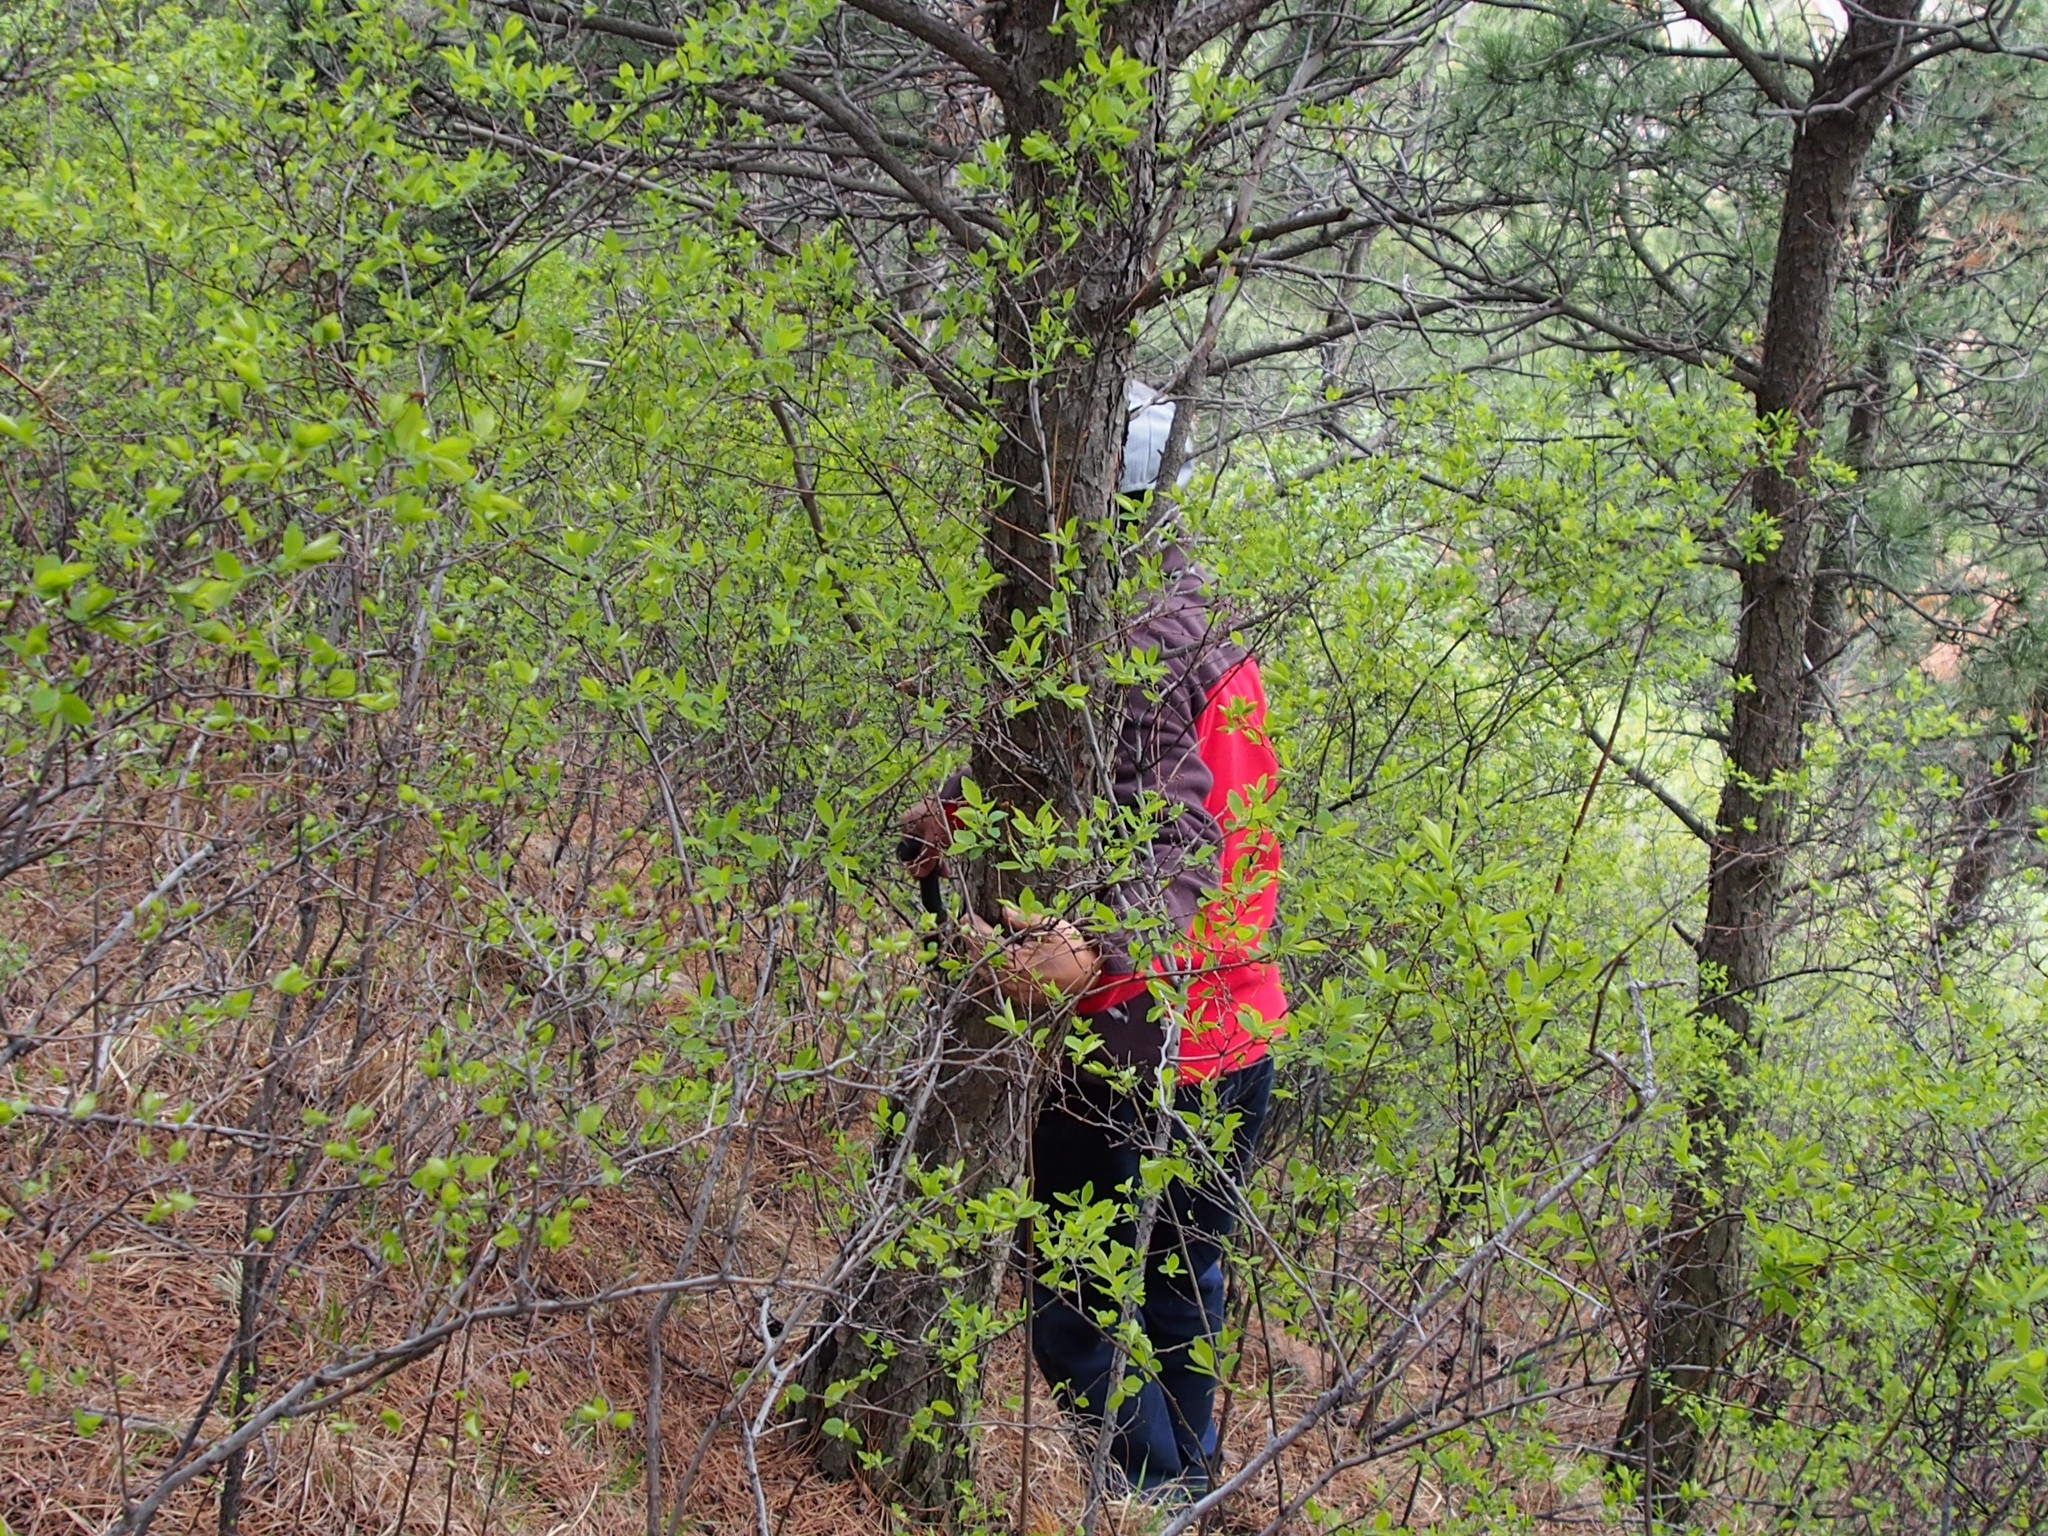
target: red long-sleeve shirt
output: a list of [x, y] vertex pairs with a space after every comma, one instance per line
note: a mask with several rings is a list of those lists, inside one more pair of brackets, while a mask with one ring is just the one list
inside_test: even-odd
[[[1216, 827], [1215, 840], [1200, 847], [1215, 860], [1200, 859], [1203, 887], [1172, 951], [1154, 957], [1148, 970], [1171, 984], [1186, 986], [1187, 1006], [1179, 1059], [1181, 1081], [1200, 1081], [1256, 1062], [1267, 1053], [1267, 1038], [1286, 1015], [1287, 1005], [1278, 966], [1263, 956], [1263, 943], [1276, 915], [1281, 859], [1279, 837], [1269, 828], [1256, 825], [1257, 810], [1278, 788], [1278, 762], [1265, 730], [1266, 700], [1256, 659], [1238, 659], [1206, 694], [1195, 723], [1196, 751], [1209, 780], [1201, 805]], [[1083, 1015], [1098, 1014], [1144, 989], [1151, 981], [1134, 969], [1121, 975], [1108, 974], [1077, 1005]]]
[[1278, 762], [1265, 730], [1266, 701], [1257, 663], [1210, 612], [1203, 574], [1176, 548], [1163, 558], [1163, 585], [1120, 636], [1126, 651], [1156, 657], [1161, 675], [1153, 682], [1128, 686], [1120, 697], [1113, 798], [1126, 808], [1157, 804], [1163, 811], [1134, 871], [1103, 894], [1126, 926], [1093, 934], [1104, 957], [1104, 975], [1077, 1006], [1082, 1016], [1102, 1015], [1152, 986], [1171, 998], [1185, 989], [1186, 1007], [1179, 1052], [1180, 1081], [1200, 1081], [1259, 1061], [1288, 1008], [1277, 965], [1264, 957], [1264, 942], [1275, 916], [1281, 863], [1279, 837], [1259, 822], [1258, 809], [1278, 790]]

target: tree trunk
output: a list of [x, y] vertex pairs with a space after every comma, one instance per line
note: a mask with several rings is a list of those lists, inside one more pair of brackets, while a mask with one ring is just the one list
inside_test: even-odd
[[[820, 1470], [842, 1478], [861, 1472], [864, 1452], [879, 1458], [868, 1473], [888, 1499], [919, 1519], [947, 1520], [971, 1471], [968, 1429], [979, 1391], [974, 1362], [986, 1343], [962, 1333], [994, 1307], [1012, 1230], [997, 1223], [972, 1247], [933, 1267], [909, 1257], [856, 1274], [836, 1308], [838, 1318], [805, 1371], [807, 1421], [817, 1433]], [[911, 1167], [929, 1169], [958, 1163], [961, 1173], [947, 1193], [961, 1205], [1017, 1180], [1024, 1140], [1029, 1047], [990, 1022], [986, 1006], [958, 992], [934, 1008], [937, 1060], [928, 1089], [897, 1099], [897, 1106], [916, 1120], [908, 1141]], [[837, 1382], [854, 1386], [835, 1403], [827, 1396]]]
[[[1051, 0], [1014, 0], [989, 14], [990, 41], [1020, 82], [1004, 106], [1017, 203], [1036, 229], [1025, 275], [1000, 278], [991, 299], [997, 371], [990, 402], [995, 431], [983, 549], [999, 579], [982, 604], [982, 666], [988, 697], [969, 763], [971, 777], [993, 803], [1026, 817], [1049, 807], [1070, 823], [1109, 791], [1115, 724], [1049, 695], [1051, 685], [1097, 681], [1116, 574], [1108, 547], [1134, 344], [1129, 307], [1146, 277], [1170, 2], [1137, 0], [1104, 13], [1103, 55], [1115, 47], [1156, 66], [1152, 110], [1112, 171], [1084, 147], [1077, 167], [1032, 159], [1022, 145], [1036, 131], [1064, 144], [1066, 106], [1040, 83], [1078, 78], [1079, 46]], [[941, 1267], [876, 1267], [854, 1278], [806, 1381], [812, 1426], [837, 1418], [853, 1431], [821, 1439], [821, 1463], [828, 1473], [853, 1474], [864, 1452], [877, 1453], [872, 1474], [889, 1499], [922, 1516], [949, 1519], [970, 1469], [969, 1431], [978, 1394], [975, 1363], [986, 1341], [962, 1336], [958, 1323], [993, 1311], [1011, 1246], [1011, 1227], [997, 1222]], [[909, 1146], [917, 1167], [960, 1166], [951, 1196], [963, 1204], [1021, 1180], [1035, 1062], [1031, 1048], [954, 988], [933, 1006], [937, 1074]], [[1025, 880], [992, 857], [973, 868], [968, 885], [977, 911], [990, 916]], [[849, 1380], [856, 1386], [828, 1407], [825, 1388]]]
[[1752, 484], [1752, 508], [1771, 542], [1754, 550], [1742, 570], [1727, 767], [1710, 862], [1706, 921], [1698, 943], [1700, 1018], [1720, 1033], [1726, 1072], [1699, 1089], [1686, 1108], [1692, 1157], [1679, 1173], [1650, 1291], [1642, 1373], [1631, 1392], [1617, 1446], [1623, 1460], [1642, 1469], [1652, 1508], [1664, 1518], [1683, 1519], [1688, 1486], [1700, 1467], [1706, 1436], [1687, 1410], [1713, 1393], [1733, 1334], [1740, 1287], [1740, 1192], [1728, 1185], [1729, 1143], [1741, 1117], [1740, 1085], [1757, 1046], [1755, 1009], [1769, 976], [1785, 866], [1798, 798], [1817, 552], [1825, 516], [1807, 479], [1828, 380], [1829, 344], [1839, 267], [1853, 196], [1890, 96], [1873, 86], [1897, 61], [1920, 0], [1878, 0], [1856, 11], [1821, 71], [1811, 103], [1799, 123], [1789, 162], [1755, 394], [1759, 418], [1797, 430], [1796, 447], [1782, 468], [1762, 466]]
[[2031, 830], [2027, 813], [2034, 801], [2040, 776], [2044, 732], [2048, 732], [2048, 697], [2038, 691], [2027, 703], [2023, 725], [2012, 731], [2002, 752], [1980, 781], [1969, 788], [1962, 802], [1963, 839], [1933, 939], [1937, 959], [1976, 919], [1981, 902], [2002, 868], [2009, 849]]

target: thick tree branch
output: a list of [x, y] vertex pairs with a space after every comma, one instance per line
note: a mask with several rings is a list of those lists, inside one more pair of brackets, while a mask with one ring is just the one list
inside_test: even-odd
[[961, 209], [941, 196], [888, 146], [871, 118], [843, 98], [797, 75], [785, 73], [772, 77], [776, 85], [803, 100], [855, 143], [865, 157], [900, 187], [968, 252], [979, 252], [986, 246], [986, 236], [971, 224]]
[[1014, 94], [1018, 84], [1006, 63], [970, 35], [920, 7], [914, 0], [847, 0], [854, 9], [930, 45], [969, 72], [986, 87], [1007, 102]]
[[2041, 771], [2040, 751], [2044, 727], [2048, 727], [2048, 700], [2031, 700], [2023, 724], [2009, 735], [2004, 750], [1980, 780], [1968, 788], [1961, 805], [1962, 840], [1933, 942], [1937, 951], [1950, 947], [1972, 926], [1987, 894], [2005, 862], [2009, 848], [2034, 829], [2027, 814], [2035, 798]]
[[1679, 0], [1681, 8], [1689, 18], [1712, 36], [1744, 70], [1773, 104], [1789, 111], [1801, 110], [1805, 103], [1787, 84], [1783, 76], [1730, 24], [1705, 0]]
[[[791, 72], [770, 76], [770, 83], [803, 101], [849, 139], [867, 159], [969, 251], [980, 251], [987, 241], [958, 207], [941, 196], [887, 144], [878, 128], [867, 115], [841, 97]], [[546, 0], [492, 0], [501, 7], [534, 20], [567, 29], [582, 28], [670, 49], [682, 47], [684, 39], [672, 29], [600, 14], [580, 14]], [[882, 5], [894, 5], [898, 0], [879, 0]]]
[[1956, 33], [1943, 37], [1917, 52], [1907, 53], [1866, 84], [1836, 100], [1816, 103], [1788, 109], [1797, 120], [1803, 120], [1854, 112], [1926, 64], [1952, 53], [1963, 51], [1994, 56], [2017, 58], [2031, 62], [2048, 62], [2048, 49], [2004, 44], [1996, 39], [1980, 40]]
[[1168, 33], [1167, 41], [1169, 57], [1175, 63], [1182, 62], [1204, 44], [1234, 26], [1251, 21], [1271, 6], [1272, 0], [1213, 0], [1175, 21]]

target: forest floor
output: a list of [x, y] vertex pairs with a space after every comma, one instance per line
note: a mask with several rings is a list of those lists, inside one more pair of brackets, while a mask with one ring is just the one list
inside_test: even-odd
[[[232, 1427], [232, 1402], [219, 1385], [236, 1338], [246, 1206], [242, 1180], [252, 1101], [267, 1068], [259, 1031], [236, 1028], [196, 1048], [163, 1049], [140, 1027], [98, 1038], [78, 1026], [47, 1038], [34, 1060], [57, 1104], [17, 1126], [10, 1203], [48, 1215], [0, 1223], [11, 1367], [0, 1372], [0, 1536], [109, 1532], [189, 1443], [211, 1443]], [[608, 1188], [593, 1180], [571, 1242], [535, 1269], [535, 1295], [564, 1307], [477, 1323], [332, 1411], [283, 1421], [250, 1446], [235, 1529], [245, 1536], [311, 1532], [372, 1536], [636, 1536], [647, 1529], [645, 1443], [651, 1296], [573, 1304], [671, 1275], [698, 1196], [680, 1156]], [[818, 1475], [810, 1451], [764, 1413], [757, 1388], [734, 1395], [766, 1344], [766, 1297], [802, 1293], [836, 1258], [814, 1192], [831, 1181], [830, 1141], [865, 1112], [850, 1102], [839, 1113], [764, 1123], [746, 1178], [711, 1201], [730, 1284], [677, 1297], [663, 1332], [662, 1473], [665, 1503], [688, 1483], [678, 1532], [828, 1536], [900, 1525], [869, 1490]], [[1458, 1436], [1363, 1465], [1342, 1416], [1327, 1417], [1234, 1497], [1212, 1530], [1267, 1531], [1308, 1484], [1322, 1484], [1287, 1532], [1426, 1527], [1502, 1495], [1544, 1529], [1604, 1527], [1594, 1446], [1608, 1442], [1617, 1405], [1572, 1397], [1536, 1407], [1556, 1455], [1504, 1483], [1483, 1457], [1435, 1456]], [[292, 1259], [288, 1288], [258, 1338], [257, 1403], [349, 1352], [414, 1336], [445, 1293], [420, 1255], [394, 1252], [348, 1218], [356, 1174], [316, 1158], [312, 1199], [332, 1195], [342, 1216]], [[1015, 1329], [991, 1351], [975, 1474], [993, 1528], [1053, 1534], [1081, 1528], [1087, 1450], [1038, 1380], [1031, 1391], [1028, 1520], [1016, 1518], [1026, 1439], [1025, 1342]], [[344, 1059], [347, 1095], [392, 1125], [426, 1112], [441, 1126], [472, 1110], [418, 1072], [418, 1053], [439, 1016], [418, 1002], [435, 994], [435, 913], [423, 911], [403, 975], [375, 1000], [377, 1043], [352, 1054], [346, 1009], [321, 1026], [293, 1070], [309, 1084]], [[1250, 1325], [1224, 1394], [1225, 1470], [1241, 1466], [1317, 1400], [1330, 1367], [1313, 1346]], [[179, 1074], [215, 1094], [182, 1168], [135, 1128], [154, 1113], [133, 1083], [179, 1092]], [[152, 1523], [157, 1536], [220, 1530], [221, 1477], [213, 1470], [178, 1489]], [[86, 951], [81, 890], [50, 886], [33, 944], [55, 964]], [[1457, 1346], [1449, 1335], [1393, 1396], [1424, 1404], [1451, 1378]], [[639, 1033], [607, 1054], [593, 1099], [629, 1106]], [[1132, 1536], [1157, 1526], [1156, 1509], [1112, 1502], [1098, 1530]], [[645, 1010], [649, 1029], [695, 989], [687, 976]], [[89, 1076], [100, 1088], [77, 1114], [60, 1105]], [[1488, 1332], [1512, 1350], [1517, 1319], [1487, 1317]], [[196, 1192], [167, 1220], [150, 1207], [187, 1186]], [[1485, 1436], [1483, 1418], [1458, 1433]]]
[[[646, 1530], [642, 1439], [649, 1301], [640, 1298], [580, 1314], [484, 1323], [335, 1416], [292, 1424], [256, 1442], [239, 1527], [245, 1536], [307, 1531], [432, 1536], [625, 1536]], [[188, 1223], [175, 1241], [151, 1245], [125, 1235], [52, 1275], [33, 1310], [11, 1327], [19, 1358], [74, 1362], [62, 1375], [15, 1374], [0, 1391], [0, 1513], [13, 1533], [103, 1532], [120, 1518], [124, 1494], [166, 1461], [234, 1338], [237, 1277], [232, 1264], [197, 1256], [233, 1247], [232, 1229], [209, 1235]], [[665, 1329], [664, 1463], [671, 1492], [709, 1434], [680, 1531], [725, 1534], [767, 1526], [780, 1536], [888, 1529], [887, 1510], [861, 1487], [815, 1476], [806, 1449], [778, 1432], [748, 1442], [721, 1419], [731, 1384], [759, 1354], [758, 1327], [730, 1295], [681, 1300]], [[1268, 1351], [1253, 1330], [1226, 1400], [1226, 1465], [1237, 1466], [1307, 1407], [1323, 1384], [1313, 1350], [1281, 1338]], [[1377, 1515], [1425, 1527], [1463, 1501], [1427, 1463], [1396, 1460], [1340, 1472], [1318, 1498], [1314, 1521], [1290, 1520], [1287, 1530], [1360, 1528]], [[604, 1288], [616, 1253], [672, 1250], [686, 1222], [663, 1202], [616, 1190], [595, 1205], [550, 1278], [558, 1288], [574, 1284], [579, 1261], [592, 1291]], [[1013, 1512], [1022, 1454], [1023, 1340], [1014, 1332], [993, 1352], [977, 1477], [989, 1501]], [[1077, 1531], [1085, 1499], [1083, 1451], [1035, 1383], [1029, 1532]], [[1265, 1530], [1291, 1493], [1344, 1457], [1343, 1433], [1335, 1425], [1304, 1438], [1232, 1504], [1218, 1529]], [[379, 1305], [406, 1306], [388, 1271], [379, 1279], [367, 1253], [339, 1230], [314, 1263], [332, 1322], [371, 1328]], [[770, 1265], [805, 1256], [799, 1213], [756, 1194], [750, 1200], [740, 1249]], [[1580, 1467], [1569, 1488], [1539, 1476], [1515, 1489], [1522, 1511], [1600, 1526], [1597, 1484]], [[306, 1333], [264, 1340], [266, 1389], [330, 1359], [334, 1341]], [[202, 1477], [166, 1505], [154, 1528], [163, 1534], [216, 1529], [218, 1488]], [[1111, 1503], [1100, 1529], [1112, 1536], [1148, 1531], [1158, 1516], [1144, 1505]], [[19, 1232], [0, 1241], [0, 1266], [15, 1276], [35, 1272], [35, 1245]], [[637, 1416], [632, 1428], [580, 1423], [578, 1410], [598, 1397]], [[1582, 1441], [1596, 1444], [1605, 1426], [1587, 1422]], [[101, 1167], [109, 1181], [125, 1177], [111, 1156]]]

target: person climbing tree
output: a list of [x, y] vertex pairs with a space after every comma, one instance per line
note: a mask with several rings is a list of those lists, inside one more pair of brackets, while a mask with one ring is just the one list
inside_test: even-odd
[[[1072, 1007], [1078, 1027], [1041, 1103], [1032, 1135], [1031, 1192], [1055, 1220], [1104, 1200], [1116, 1202], [1101, 1253], [1143, 1253], [1145, 1273], [1135, 1306], [1122, 1310], [1095, 1264], [1036, 1262], [1032, 1283], [1032, 1353], [1063, 1404], [1089, 1424], [1113, 1423], [1108, 1450], [1134, 1490], [1168, 1496], [1202, 1492], [1217, 1469], [1212, 1354], [1224, 1317], [1224, 1245], [1236, 1227], [1238, 1193], [1267, 1116], [1273, 1079], [1268, 1045], [1288, 1011], [1280, 974], [1261, 948], [1275, 912], [1281, 848], [1259, 815], [1279, 786], [1258, 662], [1211, 607], [1207, 575], [1185, 553], [1179, 528], [1156, 487], [1175, 408], [1133, 381], [1119, 488], [1132, 515], [1122, 565], [1140, 594], [1112, 645], [1149, 668], [1149, 681], [1120, 689], [1113, 780], [1116, 807], [1138, 827], [1134, 877], [1105, 882], [1101, 904], [1117, 921], [1086, 926], [1005, 907], [990, 969], [1010, 1004], [1045, 1016]], [[904, 815], [900, 849], [914, 877], [941, 875], [966, 793], [958, 775]], [[1170, 1148], [1187, 1166], [1148, 1211], [1141, 1165]], [[969, 913], [968, 926], [993, 935], [995, 926]]]

